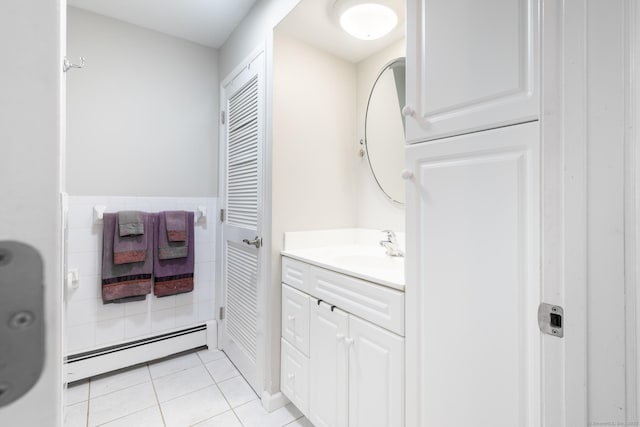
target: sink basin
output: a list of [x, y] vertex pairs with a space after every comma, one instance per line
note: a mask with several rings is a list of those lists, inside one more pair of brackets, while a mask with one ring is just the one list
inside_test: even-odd
[[382, 254], [384, 255], [353, 254], [355, 255], [338, 255], [333, 257], [333, 258], [337, 264], [353, 266], [357, 268], [374, 269], [378, 270], [379, 269], [393, 269], [393, 270], [404, 267], [404, 257], [393, 257]]

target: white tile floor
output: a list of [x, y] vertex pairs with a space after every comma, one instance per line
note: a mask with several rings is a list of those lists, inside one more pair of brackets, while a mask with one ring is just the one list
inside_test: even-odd
[[201, 350], [108, 375], [101, 376], [72, 385], [66, 391], [65, 427], [92, 427], [96, 426], [117, 427], [280, 427], [313, 427], [291, 403], [269, 414], [263, 409], [257, 396], [223, 352], [216, 350]]

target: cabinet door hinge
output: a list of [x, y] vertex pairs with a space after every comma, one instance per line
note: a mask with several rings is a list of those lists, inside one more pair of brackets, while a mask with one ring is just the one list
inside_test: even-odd
[[221, 123], [222, 125], [226, 124], [226, 113], [225, 111], [221, 111], [220, 114]]
[[219, 219], [220, 217], [220, 222], [224, 222], [225, 218], [225, 209], [220, 209], [220, 214]]
[[220, 307], [219, 310], [219, 320], [223, 320], [225, 317], [225, 309], [224, 307]]

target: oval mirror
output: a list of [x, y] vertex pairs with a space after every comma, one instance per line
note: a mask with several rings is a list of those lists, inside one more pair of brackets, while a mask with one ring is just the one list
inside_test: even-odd
[[400, 178], [404, 163], [405, 125], [402, 110], [405, 104], [405, 58], [398, 58], [386, 64], [376, 78], [370, 93], [365, 118], [365, 143], [367, 156], [375, 181], [388, 199], [396, 203], [404, 204], [405, 200], [405, 192], [404, 181]]

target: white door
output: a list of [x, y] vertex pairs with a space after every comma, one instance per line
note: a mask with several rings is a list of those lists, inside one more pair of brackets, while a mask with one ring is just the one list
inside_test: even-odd
[[[408, 184], [407, 229], [415, 231], [407, 235], [406, 339], [407, 383], [407, 426], [446, 426], [541, 427], [541, 335], [537, 321], [537, 311], [541, 295], [540, 270], [540, 173], [539, 124], [535, 122], [408, 146], [408, 167], [415, 176]], [[562, 378], [545, 378], [545, 382], [562, 387]]]
[[222, 294], [220, 328], [220, 346], [259, 395], [262, 391], [261, 356], [264, 352], [260, 347], [260, 314], [261, 289], [263, 285], [261, 237], [262, 233], [264, 117], [264, 55], [260, 53], [252, 57], [236, 72], [222, 84], [222, 112], [226, 117], [222, 126], [223, 142], [223, 207], [225, 211], [222, 227]]
[[[5, 241], [18, 241], [33, 247], [41, 256], [44, 269], [41, 284], [43, 293], [37, 292], [30, 298], [9, 307], [0, 303], [0, 421], [0, 425], [31, 427], [62, 425], [62, 397], [61, 278], [60, 157], [64, 120], [62, 58], [65, 44], [63, 18], [66, 9], [64, 1], [21, 0], [0, 2], [0, 50], [4, 59], [0, 71], [0, 246], [6, 248]], [[20, 252], [4, 251], [0, 261], [0, 299], [6, 303], [7, 299], [2, 293], [13, 290], [22, 275], [9, 276], [23, 260]], [[33, 347], [34, 341], [18, 343], [44, 322], [45, 347]], [[38, 310], [26, 316], [15, 316], [43, 294], [44, 312]], [[30, 362], [44, 357], [44, 368], [38, 377]], [[20, 397], [21, 381], [36, 380], [34, 385]], [[28, 270], [32, 274], [39, 263], [29, 259]]]
[[348, 329], [348, 314], [325, 303], [311, 298], [310, 329], [311, 333], [310, 354], [310, 421], [317, 427], [346, 427], [348, 422], [348, 380], [346, 344]]
[[407, 0], [407, 97], [405, 114], [412, 116], [406, 122], [407, 141], [413, 143], [537, 119], [539, 107], [538, 82], [538, 0]]
[[354, 316], [349, 316], [349, 419], [349, 427], [384, 427], [393, 426], [400, 427], [404, 426], [404, 408], [402, 404], [404, 391], [404, 339], [401, 337]]

